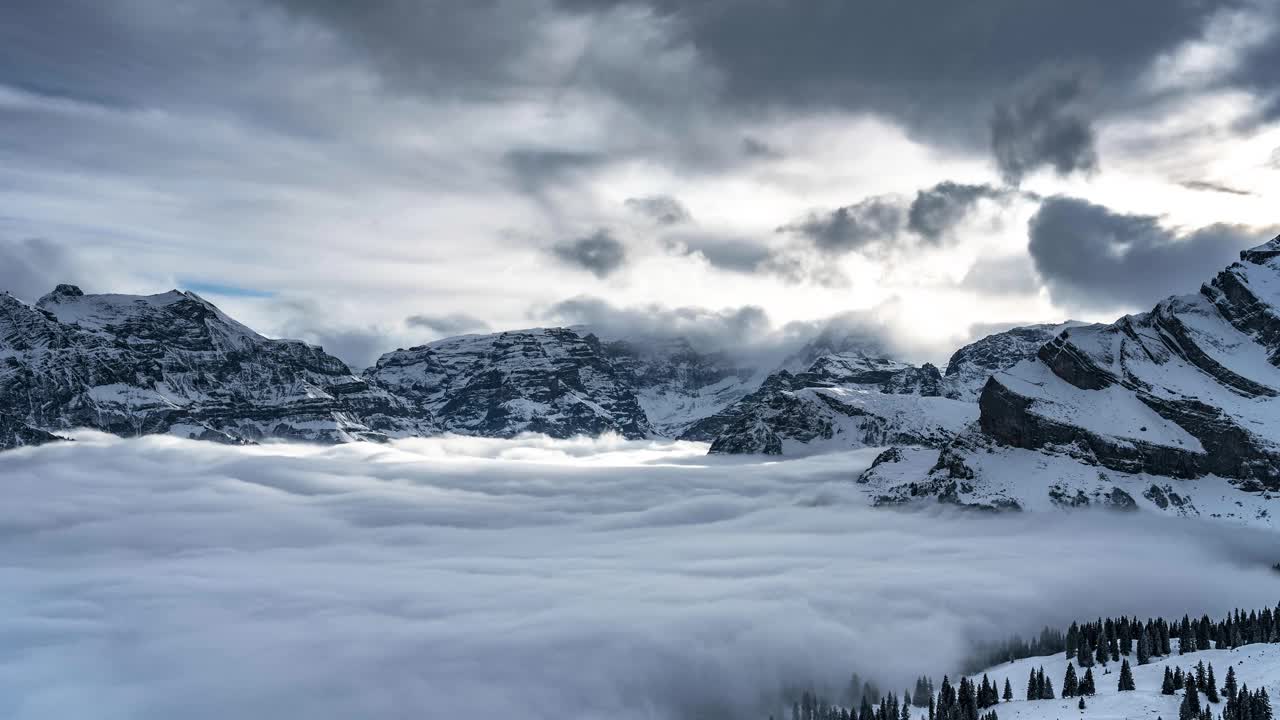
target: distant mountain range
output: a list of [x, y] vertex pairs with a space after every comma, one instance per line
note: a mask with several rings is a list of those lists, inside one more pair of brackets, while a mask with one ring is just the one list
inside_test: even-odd
[[85, 426], [124, 436], [158, 433], [243, 444], [273, 439], [331, 443], [450, 433], [505, 438], [532, 431], [560, 438], [613, 432], [628, 438], [666, 437], [711, 442], [714, 452], [800, 452], [825, 447], [858, 447], [896, 442], [941, 446], [977, 416], [976, 390], [992, 369], [1004, 369], [1029, 356], [1058, 330], [1056, 326], [1027, 327], [992, 336], [959, 351], [944, 376], [931, 365], [916, 367], [885, 358], [862, 338], [824, 333], [773, 367], [761, 367], [721, 352], [702, 352], [680, 337], [617, 338], [598, 335], [589, 327], [544, 328], [454, 337], [387, 353], [360, 375], [313, 344], [262, 337], [194, 293], [175, 291], [152, 296], [87, 295], [74, 286], [61, 285], [31, 306], [0, 292], [0, 426], [5, 447], [53, 440], [58, 432]]
[[633, 439], [661, 437], [709, 442], [712, 453], [796, 454], [861, 447], [895, 445], [862, 478], [888, 503], [925, 497], [988, 507], [1034, 506], [1042, 493], [1012, 479], [1052, 468], [1061, 481], [1047, 502], [1067, 505], [1148, 503], [1192, 513], [1173, 486], [1141, 478], [1223, 478], [1234, 492], [1267, 496], [1280, 488], [1280, 243], [1280, 238], [1248, 251], [1194, 295], [1168, 298], [1151, 311], [1106, 325], [1063, 324], [1022, 327], [989, 336], [955, 351], [944, 371], [899, 362], [865, 338], [824, 333], [773, 367], [697, 348], [679, 337], [612, 337], [588, 327], [544, 328], [455, 337], [387, 353], [360, 375], [315, 345], [260, 336], [194, 293], [175, 291], [151, 296], [89, 295], [63, 284], [32, 305], [0, 292], [0, 449], [53, 441], [64, 431], [85, 426], [124, 436], [159, 433], [239, 444], [275, 439], [330, 443], [452, 433], [505, 438], [532, 431], [560, 438], [611, 432]]

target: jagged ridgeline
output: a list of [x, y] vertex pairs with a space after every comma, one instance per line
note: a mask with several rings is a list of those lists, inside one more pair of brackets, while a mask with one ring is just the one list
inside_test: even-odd
[[[1273, 720], [1270, 698], [1264, 686], [1251, 690], [1237, 676], [1263, 677], [1280, 682], [1280, 653], [1259, 653], [1258, 668], [1248, 665], [1254, 655], [1218, 655], [1227, 667], [1221, 672], [1197, 653], [1239, 649], [1257, 645], [1280, 645], [1280, 604], [1273, 608], [1238, 610], [1216, 620], [1205, 615], [1197, 619], [1119, 617], [1075, 622], [1065, 629], [1047, 627], [1030, 640], [1016, 636], [982, 645], [965, 663], [956, 682], [947, 674], [936, 687], [932, 678], [924, 674], [900, 694], [882, 691], [878, 683], [853, 672], [849, 685], [832, 697], [810, 689], [790, 692], [772, 718], [807, 720], [995, 720], [1003, 703], [1079, 699], [1074, 708], [1087, 718], [1088, 699], [1103, 694], [1142, 691], [1183, 697], [1178, 707], [1179, 720]], [[1163, 677], [1157, 686], [1138, 688], [1134, 669], [1157, 663], [1163, 664]], [[1066, 661], [1060, 684], [1045, 670], [1044, 662]], [[1062, 707], [1046, 706], [1046, 715], [1019, 708], [1018, 717], [1057, 717]], [[1010, 671], [1026, 666], [1026, 682], [1015, 687]], [[1189, 655], [1185, 670], [1177, 659]]]
[[722, 351], [702, 349], [679, 337], [612, 337], [585, 327], [532, 329], [450, 338], [384, 354], [374, 366], [359, 374], [318, 346], [263, 337], [195, 293], [176, 291], [148, 296], [86, 294], [72, 285], [61, 285], [32, 305], [0, 292], [0, 448], [49, 442], [61, 431], [84, 426], [124, 436], [167, 433], [189, 438], [246, 444], [271, 439], [332, 443], [451, 433], [505, 438], [532, 431], [559, 438], [614, 433], [633, 439], [661, 437], [711, 442], [715, 452], [779, 452], [817, 442], [843, 448], [898, 442], [943, 443], [977, 415], [976, 394], [989, 369], [1013, 365], [1053, 335], [1054, 327], [1024, 328], [985, 339], [958, 352], [944, 375], [931, 365], [915, 366], [882, 357], [883, 349], [859, 335], [823, 334], [791, 355], [773, 360], [735, 357]]
[[945, 370], [897, 361], [864, 336], [824, 333], [785, 359], [747, 361], [676, 338], [611, 337], [588, 328], [548, 328], [456, 337], [387, 353], [360, 375], [318, 346], [262, 337], [194, 293], [174, 291], [154, 296], [89, 295], [62, 284], [32, 306], [0, 292], [0, 448], [51, 441], [58, 432], [86, 426], [125, 436], [155, 433], [239, 443], [276, 439], [316, 442], [374, 441], [444, 432], [505, 438], [532, 431], [560, 438], [611, 433], [634, 439], [661, 437], [710, 442], [710, 452], [784, 454], [891, 445], [859, 479], [878, 504], [939, 501], [991, 509], [1046, 509], [1093, 505], [1269, 524], [1280, 487], [1280, 250], [1279, 238], [1248, 251], [1193, 294], [1165, 299], [1152, 310], [1104, 325], [1033, 326], [991, 335], [955, 352]]

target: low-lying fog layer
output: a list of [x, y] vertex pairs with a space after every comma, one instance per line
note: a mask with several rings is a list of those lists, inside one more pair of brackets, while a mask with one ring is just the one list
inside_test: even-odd
[[1280, 556], [1275, 534], [1143, 515], [1092, 514], [1002, 516], [870, 510], [853, 479], [875, 453], [856, 452], [781, 462], [706, 459], [700, 444], [593, 441], [433, 439], [378, 446], [236, 448], [159, 438], [125, 441], [87, 434], [79, 442], [0, 454], [0, 716], [7, 718], [501, 718], [505, 719], [757, 717], [752, 710], [786, 684], [804, 680], [840, 685], [854, 669], [901, 689], [920, 672], [945, 672], [961, 659], [970, 640], [1101, 613], [1220, 613], [1237, 605], [1273, 604], [1280, 596], [1280, 577], [1265, 569]]

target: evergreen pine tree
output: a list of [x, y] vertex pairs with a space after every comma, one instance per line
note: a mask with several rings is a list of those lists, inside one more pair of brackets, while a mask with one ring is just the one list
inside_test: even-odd
[[1183, 689], [1185, 680], [1181, 667], [1175, 668], [1173, 676], [1174, 684], [1175, 689], [1179, 690]]
[[1195, 667], [1196, 686], [1198, 690], [1205, 691], [1207, 687], [1207, 682], [1206, 667], [1203, 661], [1199, 661]]
[[1212, 664], [1209, 664], [1204, 689], [1209, 702], [1215, 704], [1221, 701], [1216, 684], [1215, 676]]
[[1034, 669], [1030, 671], [1030, 673], [1026, 693], [1026, 700], [1030, 701], [1039, 699], [1039, 686], [1037, 682], [1037, 675]]
[[1144, 626], [1139, 632], [1137, 652], [1138, 665], [1144, 665], [1149, 663], [1151, 654], [1151, 646], [1150, 637]]
[[1055, 694], [1051, 679], [1045, 676], [1044, 683], [1044, 687], [1042, 695], [1042, 699], [1050, 700], [1055, 699]]
[[1106, 644], [1107, 643], [1100, 638], [1096, 648], [1096, 660], [1099, 665], [1105, 666], [1109, 658], [1109, 654], [1107, 650]]
[[1008, 702], [1013, 700], [1013, 693], [1012, 689], [1011, 684], [1007, 676], [1004, 688], [1003, 699]]
[[1078, 692], [1078, 685], [1079, 685], [1074, 666], [1071, 662], [1068, 662], [1064, 679], [1062, 695], [1064, 698], [1075, 696]]
[[1080, 695], [1092, 695], [1096, 694], [1096, 688], [1093, 674], [1091, 668], [1087, 668], [1079, 691]]
[[1188, 708], [1192, 718], [1198, 718], [1201, 711], [1201, 706], [1198, 689], [1195, 687], [1193, 682], [1187, 682], [1184, 692], [1185, 699], [1184, 701]]
[[1076, 659], [1079, 666], [1087, 668], [1093, 664], [1092, 653], [1089, 646], [1087, 634], [1082, 633], [1080, 640]]
[[1136, 689], [1130, 665], [1127, 659], [1122, 662], [1118, 684], [1118, 691], [1132, 691]]
[[1234, 699], [1238, 689], [1237, 682], [1233, 667], [1229, 666], [1228, 672], [1222, 690], [1222, 692], [1228, 701]]
[[1174, 676], [1170, 668], [1167, 665], [1164, 670], [1164, 674], [1161, 693], [1165, 695], [1174, 695], [1176, 690], [1174, 683]]

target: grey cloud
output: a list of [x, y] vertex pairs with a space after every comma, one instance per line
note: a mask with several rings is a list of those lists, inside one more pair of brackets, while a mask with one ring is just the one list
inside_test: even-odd
[[1030, 256], [1023, 254], [1000, 257], [980, 257], [970, 268], [960, 282], [961, 286], [984, 294], [995, 295], [1033, 295], [1039, 291], [1041, 284]]
[[604, 278], [620, 269], [626, 262], [626, 247], [606, 229], [600, 229], [589, 235], [555, 245], [551, 251], [561, 262], [587, 270], [598, 277]]
[[503, 157], [505, 163], [523, 189], [533, 192], [539, 191], [547, 184], [566, 181], [579, 173], [599, 167], [608, 162], [608, 158], [603, 154], [592, 152], [558, 149], [518, 149], [506, 152]]
[[907, 228], [933, 243], [937, 243], [945, 237], [955, 225], [961, 222], [981, 199], [1002, 199], [1010, 195], [1010, 190], [985, 184], [967, 184], [945, 181], [927, 189], [918, 191], [908, 210]]
[[31, 238], [16, 240], [0, 238], [0, 291], [7, 291], [21, 300], [32, 302], [51, 290], [59, 283], [83, 284], [84, 280], [89, 279], [71, 253], [63, 245], [41, 238]]
[[1012, 101], [998, 105], [991, 123], [992, 150], [1001, 174], [1008, 183], [1017, 184], [1028, 174], [1042, 167], [1051, 167], [1061, 176], [1077, 171], [1091, 171], [1099, 167], [1093, 127], [1081, 104], [1085, 90], [1084, 80], [1079, 72], [1044, 79]]
[[1146, 309], [1165, 296], [1192, 292], [1217, 271], [1237, 259], [1238, 250], [1266, 241], [1275, 231], [1219, 223], [1184, 233], [1162, 227], [1157, 217], [1117, 213], [1105, 207], [1074, 198], [1057, 196], [1047, 199], [1029, 223], [1029, 251], [1054, 300], [1072, 307], [1101, 310]]
[[[1136, 91], [1137, 80], [1153, 59], [1187, 41], [1199, 38], [1205, 23], [1221, 5], [1187, 0], [1092, 4], [1014, 3], [997, 0], [938, 4], [924, 17], [910, 4], [817, 0], [800, 13], [784, 2], [713, 0], [692, 5], [678, 0], [651, 0], [654, 7], [669, 15], [703, 60], [723, 76], [723, 101], [735, 107], [784, 108], [838, 107], [876, 112], [893, 118], [915, 132], [980, 147], [991, 109], [989, 99], [1013, 90], [1024, 72], [1038, 72], [1046, 68], [1087, 66], [1106, 68], [1105, 80], [1115, 96], [1129, 99]], [[566, 4], [578, 10], [621, 6], [625, 0], [571, 0]]]
[[705, 457], [701, 448], [644, 441], [440, 438], [328, 447], [294, 445], [241, 448], [158, 437], [130, 440], [83, 435], [81, 442], [0, 455], [10, 510], [0, 514], [0, 565], [5, 571], [5, 671], [0, 674], [0, 715], [15, 720], [86, 717], [141, 720], [304, 717], [317, 719], [429, 717], [654, 720], [778, 715], [777, 695], [788, 686], [842, 687], [852, 670], [899, 689], [918, 675], [952, 673], [977, 639], [1100, 615], [1210, 613], [1274, 603], [1273, 534], [1136, 513], [1123, 519], [1092, 513], [963, 514], [938, 507], [920, 513], [873, 510], [850, 477], [871, 461], [875, 451], [846, 452], [781, 462]]
[[1253, 192], [1233, 187], [1220, 183], [1208, 181], [1191, 180], [1178, 183], [1183, 187], [1193, 190], [1247, 196], [1256, 195]]
[[661, 225], [674, 225], [689, 222], [692, 218], [687, 208], [674, 197], [667, 195], [652, 195], [648, 196], [636, 197], [626, 199], [624, 203], [627, 208]]
[[768, 247], [746, 239], [703, 231], [674, 233], [663, 238], [663, 242], [669, 250], [682, 254], [689, 255], [695, 254], [703, 258], [713, 267], [722, 270], [747, 274], [759, 272], [773, 255], [773, 251]]
[[487, 329], [487, 324], [482, 320], [464, 313], [439, 314], [413, 314], [405, 319], [406, 324], [412, 327], [425, 329], [443, 335], [454, 335], [470, 331], [483, 331]]
[[562, 301], [547, 309], [542, 317], [570, 325], [585, 325], [601, 336], [610, 338], [683, 337], [700, 349], [711, 350], [748, 349], [765, 342], [772, 329], [767, 313], [757, 305], [717, 310], [695, 307], [668, 308], [656, 305], [620, 308], [600, 298], [583, 296]]
[[798, 221], [779, 227], [778, 231], [797, 235], [805, 238], [821, 251], [837, 254], [864, 248], [871, 244], [894, 239], [902, 229], [904, 221], [904, 212], [899, 201], [891, 196], [877, 196], [828, 212], [813, 212]]
[[752, 158], [761, 159], [778, 159], [786, 155], [776, 148], [757, 138], [748, 136], [742, 139], [742, 150], [745, 155]]

